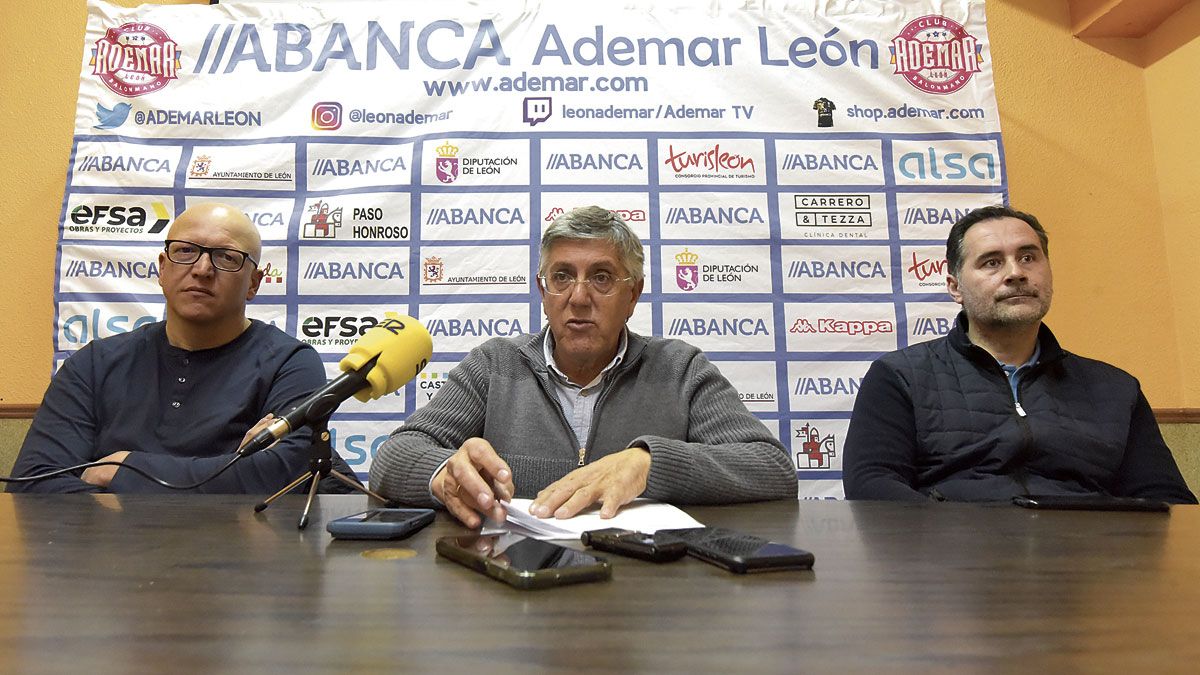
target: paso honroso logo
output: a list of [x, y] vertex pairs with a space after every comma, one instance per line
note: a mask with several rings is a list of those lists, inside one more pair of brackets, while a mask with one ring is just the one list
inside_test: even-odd
[[153, 24], [142, 22], [130, 22], [107, 30], [93, 45], [91, 58], [92, 74], [97, 76], [104, 85], [119, 95], [131, 98], [159, 91], [177, 78], [180, 65], [178, 45], [163, 29]]

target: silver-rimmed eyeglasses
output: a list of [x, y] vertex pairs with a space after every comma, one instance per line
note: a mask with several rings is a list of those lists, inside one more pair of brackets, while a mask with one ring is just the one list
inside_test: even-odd
[[571, 274], [560, 270], [549, 275], [539, 277], [547, 293], [554, 295], [563, 295], [570, 294], [576, 284], [583, 284], [597, 295], [609, 296], [616, 290], [617, 284], [630, 281], [634, 278], [632, 277], [619, 278], [609, 272], [596, 272], [583, 279], [577, 279]]

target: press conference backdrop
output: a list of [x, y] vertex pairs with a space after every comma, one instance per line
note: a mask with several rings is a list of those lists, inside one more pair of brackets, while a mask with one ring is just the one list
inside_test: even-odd
[[796, 2], [776, 8], [734, 3], [448, 2], [116, 7], [92, 1], [85, 38], [74, 144], [62, 212], [55, 298], [57, 363], [91, 340], [163, 318], [156, 255], [172, 218], [192, 204], [219, 199], [244, 209], [262, 232], [265, 279], [249, 313], [316, 347], [331, 373], [347, 348], [389, 308], [421, 318], [435, 339], [435, 360], [413, 383], [377, 402], [344, 404], [331, 425], [337, 449], [360, 475], [396, 423], [429, 401], [461, 357], [488, 338], [537, 331], [546, 324], [534, 282], [540, 233], [555, 217], [578, 205], [599, 204], [620, 213], [647, 245], [646, 290], [629, 325], [635, 332], [682, 339], [703, 348], [735, 385], [746, 403], [792, 450], [802, 497], [841, 497], [841, 449], [857, 388], [870, 362], [884, 352], [945, 334], [957, 309], [944, 294], [944, 239], [954, 219], [974, 207], [1006, 201], [1006, 182], [983, 0]]

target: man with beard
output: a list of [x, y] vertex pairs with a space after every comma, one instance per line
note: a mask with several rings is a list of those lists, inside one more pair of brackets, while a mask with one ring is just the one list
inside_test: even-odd
[[1042, 319], [1049, 309], [1053, 290], [1046, 231], [1034, 216], [1006, 207], [987, 207], [972, 211], [954, 225], [947, 240], [948, 293], [963, 308], [948, 336], [887, 354], [872, 364], [860, 387], [845, 443], [843, 482], [848, 499], [905, 500], [1006, 501], [1018, 495], [1084, 495], [1152, 498], [1177, 503], [1196, 503], [1196, 497], [1188, 490], [1137, 380], [1119, 368], [1064, 351]]

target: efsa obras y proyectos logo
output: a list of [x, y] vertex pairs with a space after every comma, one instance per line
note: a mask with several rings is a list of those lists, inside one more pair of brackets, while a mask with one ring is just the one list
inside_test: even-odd
[[900, 75], [913, 86], [922, 91], [933, 94], [950, 94], [964, 87], [974, 74], [981, 72], [982, 46], [961, 24], [944, 16], [928, 15], [910, 21], [892, 41], [891, 49], [894, 74]]
[[180, 66], [180, 54], [177, 43], [159, 26], [143, 22], [128, 22], [116, 28], [109, 28], [104, 35], [95, 42], [92, 49], [92, 57], [89, 63], [93, 68], [92, 74], [97, 75], [110, 90], [124, 97], [131, 98], [155, 92], [163, 88], [172, 80], [177, 79]]

